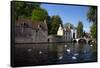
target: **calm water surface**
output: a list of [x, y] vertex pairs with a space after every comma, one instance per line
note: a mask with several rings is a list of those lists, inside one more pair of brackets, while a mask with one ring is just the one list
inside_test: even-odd
[[52, 64], [64, 64], [73, 63], [88, 62], [93, 62], [97, 61], [96, 46], [96, 45], [83, 44], [73, 43], [56, 43], [54, 44], [16, 44], [15, 47], [15, 66], [20, 66], [35, 65], [45, 65], [49, 64], [47, 65]]

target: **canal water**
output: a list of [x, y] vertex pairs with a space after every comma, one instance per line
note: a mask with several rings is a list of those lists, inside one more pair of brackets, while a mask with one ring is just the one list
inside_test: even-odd
[[83, 44], [73, 43], [55, 43], [53, 44], [15, 44], [14, 60], [15, 60], [14, 62], [15, 66], [26, 66], [33, 65], [31, 66], [38, 65], [44, 65], [59, 64], [63, 64], [76, 63], [91, 62], [96, 62], [97, 60], [97, 52], [96, 45]]

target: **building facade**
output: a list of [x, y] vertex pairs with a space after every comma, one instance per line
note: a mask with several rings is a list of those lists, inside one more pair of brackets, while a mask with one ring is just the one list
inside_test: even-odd
[[71, 33], [71, 29], [69, 28], [65, 28], [60, 25], [62, 24], [60, 24], [57, 32], [57, 36], [62, 36], [62, 37], [65, 43], [66, 42], [71, 41], [72, 38]]
[[64, 30], [62, 26], [61, 25], [60, 23], [57, 33], [58, 36], [63, 36], [64, 34]]
[[38, 21], [34, 21], [23, 19], [19, 19], [15, 24], [15, 42], [18, 43], [34, 43], [47, 42], [48, 40], [47, 36], [48, 38], [48, 30], [47, 26], [46, 21], [42, 22]]
[[77, 29], [76, 29], [73, 27], [72, 29], [70, 24], [68, 27], [69, 28], [65, 28], [60, 25], [59, 26], [57, 33], [57, 36], [62, 36], [65, 42], [67, 42], [71, 41], [76, 38], [77, 38]]
[[77, 37], [77, 29], [73, 28], [72, 30], [71, 28], [71, 35], [72, 39], [76, 39]]
[[64, 31], [64, 36], [66, 41], [68, 41], [68, 42], [72, 40], [71, 33], [72, 35], [71, 30], [70, 28], [65, 28]]

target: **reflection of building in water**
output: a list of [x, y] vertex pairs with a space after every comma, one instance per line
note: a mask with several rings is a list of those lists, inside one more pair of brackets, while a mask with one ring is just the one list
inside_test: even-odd
[[15, 41], [19, 43], [23, 42], [21, 43], [28, 42], [33, 42], [31, 43], [40, 42], [47, 42], [48, 30], [47, 26], [46, 21], [42, 22], [38, 21], [33, 21], [25, 19], [19, 19], [15, 24], [15, 36], [16, 34], [15, 38], [16, 36]]

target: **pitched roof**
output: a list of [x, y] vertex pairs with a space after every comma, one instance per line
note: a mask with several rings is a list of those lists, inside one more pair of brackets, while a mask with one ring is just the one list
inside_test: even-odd
[[71, 29], [67, 28], [66, 29], [67, 32], [71, 32]]
[[29, 27], [30, 28], [34, 29], [38, 29], [41, 28], [43, 30], [48, 30], [47, 25], [47, 24], [41, 21], [34, 21], [26, 19], [19, 19], [16, 23], [17, 26], [19, 26], [23, 24]]
[[71, 32], [71, 29], [67, 28], [64, 28], [64, 31], [67, 32]]

